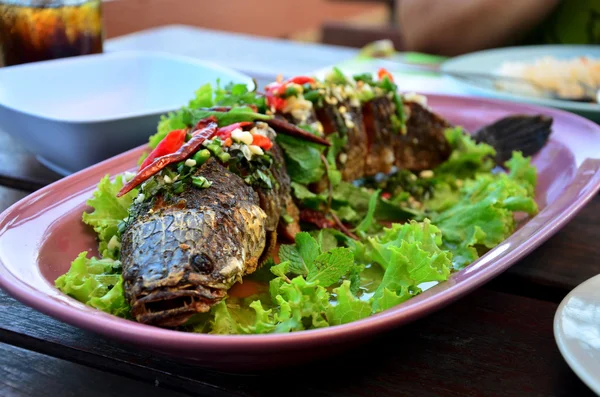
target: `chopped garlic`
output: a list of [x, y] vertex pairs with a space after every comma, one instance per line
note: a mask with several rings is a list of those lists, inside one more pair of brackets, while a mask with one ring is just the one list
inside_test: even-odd
[[248, 161], [250, 161], [252, 158], [252, 153], [250, 150], [248, 145], [243, 145], [240, 150]]
[[249, 145], [248, 147], [250, 151], [252, 154], [261, 156], [265, 153], [264, 152], [261, 147], [260, 147], [256, 145]]
[[419, 104], [424, 107], [427, 107], [427, 99], [425, 96], [418, 94], [414, 92], [410, 92], [403, 95], [404, 99], [409, 102], [415, 102]]
[[231, 139], [237, 142], [241, 142], [247, 145], [251, 144], [253, 140], [252, 135], [250, 132], [242, 130], [238, 128], [231, 132]]
[[345, 164], [348, 158], [347, 154], [346, 153], [342, 153], [339, 155], [339, 159], [340, 163]]
[[173, 182], [171, 178], [167, 175], [164, 175], [163, 179], [165, 183], [169, 184]]
[[136, 174], [132, 172], [127, 171], [123, 173], [123, 177], [125, 181], [125, 182], [129, 182]]
[[140, 192], [134, 201], [137, 204], [139, 204], [143, 202], [145, 198], [145, 194]]
[[187, 159], [184, 164], [184, 165], [188, 167], [192, 167], [196, 165], [196, 161], [193, 159]]

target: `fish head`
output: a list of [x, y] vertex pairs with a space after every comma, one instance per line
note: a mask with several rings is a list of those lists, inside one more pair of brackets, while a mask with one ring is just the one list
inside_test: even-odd
[[122, 256], [130, 261], [125, 268], [124, 276], [133, 314], [138, 322], [168, 326], [176, 326], [186, 323], [194, 314], [206, 312], [227, 295], [227, 291], [246, 274], [250, 273], [255, 269], [266, 245], [264, 224], [266, 216], [263, 210], [256, 205], [238, 207], [230, 211], [226, 208], [206, 207], [187, 209], [172, 209], [154, 214], [131, 226], [125, 237], [129, 252]]

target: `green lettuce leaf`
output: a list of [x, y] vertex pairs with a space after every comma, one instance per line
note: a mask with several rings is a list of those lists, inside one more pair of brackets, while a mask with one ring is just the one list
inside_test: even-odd
[[110, 259], [87, 258], [87, 250], [80, 253], [72, 263], [68, 272], [62, 275], [55, 280], [55, 286], [62, 292], [87, 305], [117, 316], [127, 318], [129, 315], [129, 306], [125, 299], [123, 289], [120, 262]]
[[534, 188], [531, 184], [532, 179], [529, 170], [530, 165], [524, 161], [517, 155], [516, 160], [510, 163], [513, 170], [509, 175], [503, 173], [495, 175], [487, 174], [478, 176], [475, 180], [468, 182], [461, 190], [461, 198], [456, 204], [438, 213], [431, 215], [432, 222], [441, 230], [445, 246], [454, 252], [454, 268], [460, 269], [471, 263], [479, 257], [477, 247], [488, 249], [493, 248], [512, 234], [516, 225], [514, 212], [522, 212], [532, 215], [537, 214], [538, 208], [533, 196]]
[[356, 321], [369, 316], [371, 313], [371, 306], [369, 302], [360, 300], [354, 296], [351, 290], [351, 281], [345, 280], [340, 287], [334, 289], [333, 291], [336, 295], [337, 300], [335, 305], [327, 307], [326, 314], [329, 325], [338, 325]]
[[315, 282], [308, 282], [302, 276], [298, 276], [287, 282], [280, 278], [273, 279], [270, 284], [270, 292], [273, 300], [279, 307], [279, 311], [274, 313], [273, 317], [276, 324], [273, 332], [286, 332], [303, 330], [309, 328], [317, 328], [326, 327], [329, 325], [326, 319], [326, 310], [330, 306], [329, 302], [330, 296], [324, 287]]
[[[412, 221], [405, 224], [395, 224], [390, 228], [386, 228], [381, 236], [368, 238], [368, 244], [371, 258], [385, 269], [384, 276], [373, 297], [373, 308], [374, 312], [380, 311], [392, 301], [401, 301], [420, 292], [420, 283], [436, 281], [446, 281], [450, 274], [452, 265], [452, 255], [447, 251], [441, 250], [442, 238], [440, 230], [427, 219], [423, 222]], [[388, 293], [384, 294], [387, 288]]]
[[509, 177], [526, 189], [529, 195], [533, 195], [537, 184], [537, 172], [535, 168], [531, 163], [531, 157], [524, 157], [521, 152], [514, 152], [510, 160], [506, 162], [506, 166], [509, 170]]
[[134, 189], [122, 197], [117, 198], [116, 195], [122, 187], [124, 183], [124, 179], [123, 175], [117, 175], [112, 182], [107, 174], [102, 179], [93, 194], [93, 197], [87, 201], [87, 204], [93, 208], [93, 212], [83, 212], [82, 219], [85, 224], [92, 226], [97, 235], [99, 243], [99, 250], [101, 257], [116, 259], [119, 257], [120, 245], [120, 239], [118, 227], [119, 223], [129, 215], [128, 209], [138, 194], [138, 189]]
[[488, 173], [495, 167], [494, 157], [496, 153], [495, 149], [491, 146], [484, 143], [476, 143], [469, 134], [460, 127], [446, 129], [445, 134], [447, 140], [452, 148], [452, 152], [448, 159], [436, 168], [434, 171], [436, 178], [454, 182], [458, 179], [465, 179], [472, 178], [479, 173]]

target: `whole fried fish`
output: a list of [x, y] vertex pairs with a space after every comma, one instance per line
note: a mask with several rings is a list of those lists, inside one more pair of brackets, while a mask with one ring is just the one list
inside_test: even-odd
[[208, 311], [210, 307], [225, 297], [228, 289], [245, 275], [254, 272], [266, 253], [267, 233], [265, 225], [274, 223], [260, 206], [259, 195], [237, 175], [231, 172], [212, 157], [196, 172], [212, 182], [211, 187], [204, 189], [189, 188], [179, 195], [166, 200], [159, 196], [151, 205], [137, 209], [139, 215], [123, 234], [121, 255], [126, 296], [132, 306], [132, 314], [138, 322], [163, 326], [177, 326], [183, 324], [195, 313]]

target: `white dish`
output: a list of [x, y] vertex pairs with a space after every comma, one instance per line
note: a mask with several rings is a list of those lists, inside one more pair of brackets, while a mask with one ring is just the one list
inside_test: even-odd
[[[534, 45], [530, 46], [509, 47], [489, 49], [466, 54], [449, 59], [442, 64], [441, 69], [448, 72], [496, 73], [504, 62], [530, 63], [544, 57], [551, 57], [557, 59], [572, 59], [583, 56], [594, 58], [600, 58], [600, 46], [594, 45]], [[454, 79], [471, 93], [484, 96], [512, 101], [557, 108], [578, 114], [596, 122], [600, 122], [600, 105], [593, 103], [586, 103], [563, 100], [549, 99], [490, 88], [458, 79]]]
[[236, 71], [193, 58], [158, 52], [142, 51], [125, 51], [81, 56], [0, 68], [0, 128], [12, 136], [50, 168], [63, 175], [75, 172], [146, 142], [149, 135], [154, 133], [161, 115], [179, 108], [191, 99], [190, 87], [199, 87], [206, 83], [214, 84], [219, 77], [223, 85], [231, 81], [247, 84], [250, 89], [254, 84], [250, 77]]
[[558, 307], [554, 320], [554, 333], [559, 350], [571, 368], [582, 380], [585, 384], [597, 394], [600, 395], [600, 274], [579, 285], [566, 296]]

